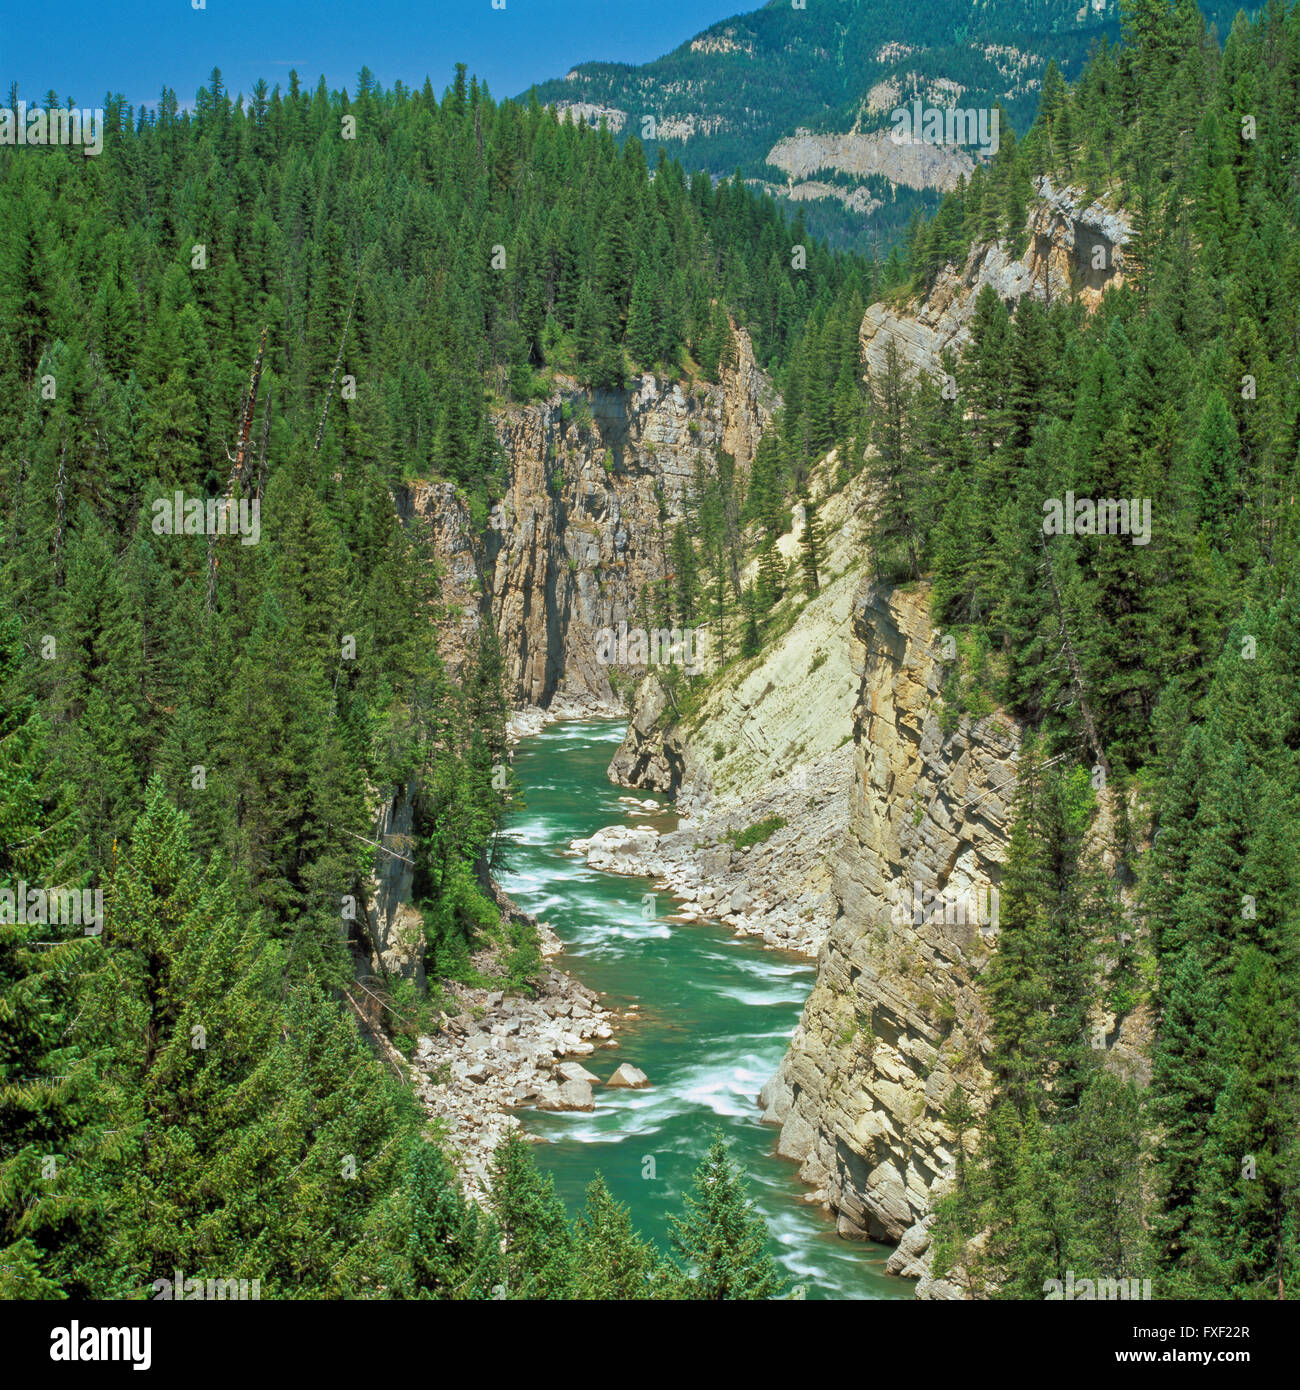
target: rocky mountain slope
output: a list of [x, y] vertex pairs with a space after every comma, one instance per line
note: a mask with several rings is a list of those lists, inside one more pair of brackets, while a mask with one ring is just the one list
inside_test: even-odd
[[1123, 283], [1126, 267], [1125, 248], [1132, 234], [1130, 217], [1099, 202], [1088, 203], [1079, 187], [1056, 187], [1045, 177], [1039, 179], [1024, 231], [1025, 250], [1018, 257], [1005, 242], [975, 243], [961, 267], [947, 266], [921, 301], [902, 305], [879, 303], [867, 308], [860, 334], [867, 371], [882, 372], [888, 345], [892, 340], [910, 369], [938, 373], [943, 352], [950, 349], [959, 356], [969, 341], [968, 326], [979, 291], [989, 284], [1009, 306], [1027, 294], [1044, 301], [1076, 294], [1087, 309], [1094, 308], [1106, 286]]
[[[927, 590], [882, 589], [868, 582], [857, 595], [852, 625], [863, 674], [854, 713], [854, 771], [846, 833], [834, 865], [834, 890], [839, 909], [820, 960], [818, 980], [782, 1067], [762, 1093], [765, 1115], [782, 1126], [778, 1152], [801, 1163], [801, 1174], [837, 1214], [840, 1233], [896, 1241], [927, 1212], [936, 1186], [952, 1162], [952, 1138], [940, 1117], [954, 1085], [967, 1090], [976, 1113], [983, 1107], [988, 1079], [982, 1064], [987, 1028], [973, 987], [991, 952], [997, 929], [990, 897], [1005, 853], [1021, 728], [1002, 713], [961, 721], [948, 733], [941, 718], [945, 663], [928, 615]], [[941, 904], [936, 915], [926, 894]]]
[[[947, 657], [930, 620], [925, 587], [886, 589], [867, 582], [855, 597], [852, 624], [862, 678], [853, 715], [855, 758], [847, 830], [834, 863], [833, 891], [838, 910], [819, 961], [818, 980], [781, 1067], [760, 1098], [766, 1117], [781, 1128], [778, 1146], [836, 1215], [840, 1234], [900, 1242], [889, 1268], [917, 1279], [920, 1297], [962, 1297], [959, 1277], [936, 1281], [929, 1274], [927, 1231], [934, 1201], [950, 1179], [956, 1138], [942, 1118], [956, 1088], [964, 1090], [975, 1115], [988, 1104], [987, 1023], [976, 986], [996, 942], [996, 891], [1007, 842], [1021, 727], [1002, 711], [974, 720], [944, 706]], [[891, 340], [915, 371], [937, 372], [945, 348], [961, 355], [977, 295], [987, 283], [1010, 305], [1025, 295], [1043, 299], [1075, 294], [1088, 309], [1124, 275], [1129, 219], [1098, 204], [1086, 205], [1080, 191], [1040, 180], [1019, 257], [1000, 242], [974, 246], [962, 268], [948, 267], [919, 303], [870, 306], [860, 331], [867, 371], [880, 371]], [[1101, 1019], [1115, 1066], [1142, 1072], [1148, 1019]]]
[[[618, 139], [635, 135], [652, 149], [661, 144], [689, 169], [704, 168], [718, 178], [740, 173], [804, 208], [811, 228], [860, 249], [888, 245], [902, 232], [916, 206], [933, 206], [939, 189], [949, 187], [976, 152], [946, 148], [898, 146], [880, 138], [894, 109], [918, 99], [928, 107], [974, 109], [1001, 103], [1014, 126], [1023, 132], [1033, 117], [1047, 64], [1054, 57], [1067, 77], [1075, 75], [1093, 42], [1119, 37], [1119, 0], [961, 0], [954, 5], [901, 9], [882, 0], [818, 0], [797, 9], [786, 0], [772, 0], [760, 9], [717, 23], [663, 57], [642, 66], [589, 61], [533, 89], [538, 98], [597, 124], [602, 118]], [[1237, 7], [1215, 1], [1201, 7], [1225, 34]]]

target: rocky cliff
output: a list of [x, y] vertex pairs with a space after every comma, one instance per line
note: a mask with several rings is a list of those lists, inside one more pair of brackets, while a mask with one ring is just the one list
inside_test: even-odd
[[778, 1152], [801, 1163], [801, 1175], [836, 1214], [841, 1235], [897, 1241], [926, 1214], [953, 1161], [953, 1139], [941, 1116], [955, 1086], [965, 1089], [977, 1114], [987, 1103], [987, 1026], [975, 988], [996, 937], [992, 895], [1005, 853], [1021, 729], [1003, 714], [944, 721], [941, 691], [946, 675], [942, 649], [929, 622], [926, 588], [888, 589], [867, 582], [856, 597], [851, 628], [861, 677], [853, 718], [854, 769], [846, 834], [832, 867], [838, 911], [821, 954], [816, 984], [780, 1069], [761, 1094], [766, 1119], [781, 1125]]
[[[849, 624], [863, 553], [859, 521], [866, 503], [866, 479], [861, 473], [838, 491], [828, 492], [840, 464], [833, 452], [811, 472], [812, 496], [827, 540], [818, 594], [805, 596], [797, 558], [806, 517], [797, 506], [793, 529], [777, 543], [788, 570], [786, 594], [772, 616], [774, 630], [763, 653], [716, 678], [687, 717], [678, 717], [653, 675], [642, 685], [626, 738], [611, 763], [610, 778], [623, 785], [675, 792], [682, 820], [675, 831], [660, 835], [646, 827], [608, 829], [580, 845], [592, 866], [653, 877], [680, 903], [684, 920], [707, 916], [725, 921], [740, 934], [760, 936], [770, 944], [816, 956], [836, 910], [829, 863], [845, 832], [852, 775], [852, 715], [858, 687]], [[741, 582], [753, 580], [757, 564], [752, 561]]]
[[857, 177], [880, 175], [897, 185], [918, 189], [936, 188], [946, 192], [956, 187], [960, 179], [969, 178], [975, 163], [961, 147], [915, 141], [898, 142], [889, 131], [816, 133], [802, 129], [776, 143], [767, 155], [767, 162], [787, 175], [792, 188], [800, 187], [799, 180], [805, 180], [827, 169]]
[[867, 309], [860, 333], [867, 370], [883, 372], [887, 343], [894, 340], [905, 362], [915, 370], [938, 373], [943, 352], [950, 349], [959, 356], [970, 340], [969, 326], [977, 296], [985, 285], [991, 285], [1005, 304], [1012, 306], [1026, 294], [1045, 302], [1074, 294], [1091, 310], [1107, 286], [1124, 282], [1125, 248], [1132, 234], [1128, 215], [1086, 200], [1081, 189], [1056, 186], [1042, 176], [1021, 240], [1026, 248], [1016, 256], [1006, 242], [976, 243], [961, 266], [946, 267], [919, 303], [902, 305], [880, 302]]
[[618, 706], [607, 668], [596, 660], [595, 632], [637, 622], [641, 594], [666, 574], [666, 549], [699, 460], [711, 469], [715, 448], [727, 452], [746, 471], [779, 398], [755, 362], [747, 333], [735, 333], [735, 361], [714, 385], [682, 386], [645, 374], [633, 390], [588, 392], [561, 381], [548, 401], [505, 409], [496, 423], [507, 466], [507, 486], [484, 538], [476, 535], [466, 505], [450, 483], [416, 483], [399, 502], [408, 517], [431, 528], [444, 574], [444, 598], [454, 611], [445, 640], [454, 665], [485, 614], [491, 615], [502, 647], [507, 698], [513, 705], [593, 712]]

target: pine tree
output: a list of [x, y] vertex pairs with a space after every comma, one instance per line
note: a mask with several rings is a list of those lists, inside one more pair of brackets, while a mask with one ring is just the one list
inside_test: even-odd
[[650, 1296], [653, 1291], [657, 1260], [652, 1246], [635, 1233], [627, 1208], [612, 1197], [601, 1175], [597, 1174], [587, 1189], [585, 1207], [576, 1220], [574, 1231], [574, 1276], [573, 1297], [586, 1300], [639, 1300]]
[[460, 1194], [455, 1176], [444, 1156], [427, 1140], [414, 1144], [406, 1163], [405, 1175], [389, 1215], [383, 1216], [389, 1247], [377, 1281], [385, 1297], [409, 1299], [475, 1300], [490, 1299], [504, 1276], [495, 1225]]
[[684, 1217], [670, 1217], [673, 1249], [683, 1262], [674, 1281], [684, 1297], [708, 1300], [752, 1300], [781, 1298], [786, 1284], [766, 1249], [770, 1238], [765, 1221], [747, 1198], [741, 1175], [728, 1157], [721, 1134], [716, 1136], [694, 1176], [692, 1192], [684, 1197]]
[[0, 890], [9, 896], [8, 906], [0, 903], [0, 1183], [0, 1297], [58, 1297], [62, 1286], [51, 1260], [79, 1228], [77, 1207], [64, 1196], [63, 1185], [79, 1126], [95, 1113], [94, 1091], [75, 1067], [76, 1049], [69, 1034], [75, 1015], [75, 991], [77, 976], [94, 968], [100, 951], [96, 939], [58, 925], [17, 921], [18, 894], [29, 889], [80, 891], [86, 881], [70, 786], [59, 782], [50, 768], [48, 731], [30, 695], [24, 694], [26, 659], [16, 618], [0, 619]]
[[800, 561], [803, 574], [805, 595], [813, 597], [820, 591], [820, 580], [819, 571], [822, 563], [824, 550], [824, 540], [815, 505], [806, 487], [800, 492], [800, 502], [803, 509], [803, 525], [800, 536]]
[[574, 1242], [560, 1198], [555, 1193], [552, 1178], [540, 1175], [525, 1140], [513, 1129], [494, 1153], [490, 1172], [491, 1206], [503, 1239], [506, 1296], [513, 1299], [558, 1299], [571, 1297], [575, 1278]]
[[887, 345], [884, 371], [871, 383], [872, 411], [871, 442], [874, 452], [868, 455], [867, 470], [875, 495], [869, 532], [877, 576], [891, 580], [920, 579], [930, 484], [928, 471], [916, 445], [915, 424], [912, 415], [916, 391], [905, 375], [902, 359], [893, 340]]

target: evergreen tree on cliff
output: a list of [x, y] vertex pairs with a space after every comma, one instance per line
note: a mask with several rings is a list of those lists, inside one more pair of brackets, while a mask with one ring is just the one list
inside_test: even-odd
[[801, 554], [800, 558], [804, 579], [804, 589], [808, 597], [814, 597], [820, 590], [820, 577], [819, 572], [823, 558], [824, 542], [821, 525], [817, 515], [816, 508], [806, 487], [799, 496], [804, 513], [804, 524], [800, 539]]

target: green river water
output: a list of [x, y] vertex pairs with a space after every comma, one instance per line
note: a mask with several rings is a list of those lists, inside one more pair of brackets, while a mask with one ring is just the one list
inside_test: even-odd
[[[722, 1129], [732, 1155], [748, 1172], [751, 1197], [764, 1214], [773, 1238], [772, 1250], [793, 1285], [803, 1285], [808, 1299], [911, 1298], [913, 1283], [884, 1274], [887, 1246], [839, 1240], [826, 1216], [807, 1204], [793, 1164], [774, 1156], [775, 1127], [760, 1123], [756, 1095], [777, 1067], [814, 980], [813, 963], [734, 936], [723, 924], [670, 922], [675, 905], [667, 893], [657, 895], [657, 918], [643, 919], [642, 895], [654, 888], [651, 881], [595, 871], [568, 850], [569, 841], [628, 818], [629, 807], [605, 775], [608, 763], [624, 733], [622, 722], [562, 722], [519, 744], [514, 761], [526, 804], [511, 819], [508, 865], [497, 878], [521, 908], [550, 923], [567, 950], [557, 963], [622, 1011], [635, 1002], [640, 1010], [616, 1024], [617, 1046], [599, 1048], [582, 1062], [603, 1080], [624, 1060], [645, 1070], [652, 1085], [639, 1091], [595, 1088], [596, 1108], [590, 1113], [520, 1112], [530, 1133], [545, 1140], [534, 1153], [573, 1213], [582, 1205], [584, 1187], [598, 1168], [639, 1229], [667, 1249], [667, 1214], [680, 1214], [681, 1197], [715, 1130]], [[671, 806], [661, 798], [664, 811], [632, 819], [662, 829], [673, 825]]]

